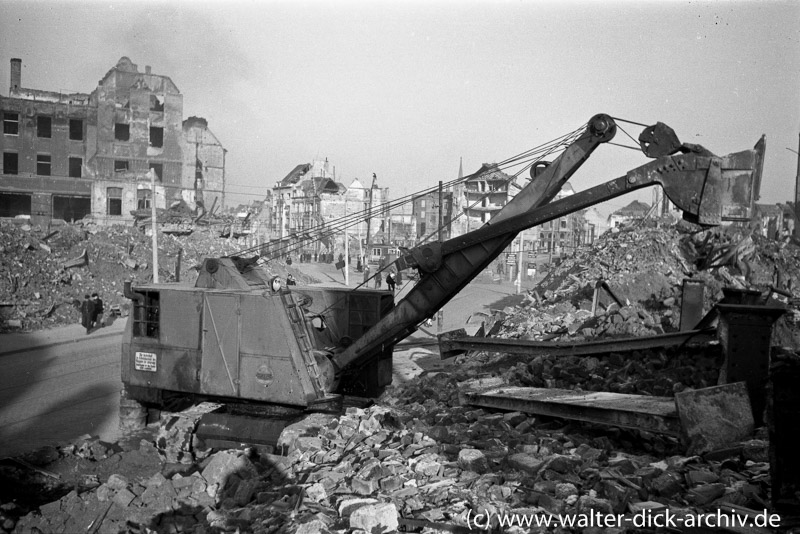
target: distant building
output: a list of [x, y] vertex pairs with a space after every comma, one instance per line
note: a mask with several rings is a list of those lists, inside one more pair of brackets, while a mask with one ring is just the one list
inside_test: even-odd
[[[412, 212], [416, 229], [416, 239], [418, 243], [424, 240], [430, 235], [435, 235], [428, 241], [438, 239], [437, 235], [439, 226], [439, 194], [437, 190], [420, 196], [414, 197], [412, 203]], [[451, 237], [451, 233], [453, 214], [453, 192], [449, 191], [442, 191], [442, 239], [446, 240]]]
[[597, 238], [610, 228], [609, 224], [608, 217], [604, 215], [595, 207], [591, 207], [585, 211], [584, 215], [583, 215], [585, 223], [585, 243], [590, 244], [594, 242]]
[[483, 164], [480, 169], [465, 181], [460, 181], [454, 188], [453, 195], [454, 211], [453, 215], [454, 221], [451, 227], [452, 235], [457, 236], [478, 228], [487, 222], [500, 211], [515, 193], [514, 189], [513, 177], [501, 171], [497, 164]]
[[[586, 222], [584, 216], [587, 210], [579, 210], [573, 213], [568, 214], [533, 228], [532, 232], [535, 236], [531, 244], [534, 251], [542, 253], [563, 253], [572, 252], [578, 247], [590, 241], [587, 240]], [[574, 188], [567, 182], [551, 201], [560, 200], [574, 194]]]
[[647, 204], [637, 200], [635, 200], [626, 206], [612, 213], [608, 218], [609, 227], [613, 228], [632, 221], [642, 220], [646, 217], [651, 207]]
[[273, 187], [268, 199], [272, 204], [270, 210], [272, 219], [269, 230], [269, 238], [279, 240], [288, 239], [305, 241], [300, 250], [311, 253], [331, 252], [333, 247], [332, 236], [324, 236], [320, 240], [311, 234], [318, 234], [325, 229], [327, 223], [344, 215], [343, 202], [346, 188], [334, 180], [327, 160], [298, 165]]
[[756, 223], [756, 228], [759, 234], [770, 239], [781, 239], [793, 235], [797, 222], [795, 219], [792, 206], [787, 203], [770, 205], [766, 204], [756, 204], [754, 219]]
[[[3, 126], [0, 148], [4, 154], [0, 178], [0, 217], [29, 217], [35, 223], [46, 223], [52, 219], [77, 220], [90, 215], [99, 223], [112, 224], [133, 221], [130, 211], [149, 208], [154, 198], [157, 207], [168, 207], [173, 201], [184, 200], [193, 208], [208, 183], [211, 187], [210, 195], [224, 199], [224, 150], [202, 119], [183, 121], [183, 96], [169, 77], [152, 73], [148, 66], [143, 73], [125, 56], [103, 76], [91, 93], [66, 93], [23, 88], [21, 76], [22, 60], [12, 58], [9, 97], [0, 97]], [[148, 173], [151, 169], [155, 176], [155, 196]], [[202, 177], [198, 182], [197, 169], [201, 169]], [[187, 150], [190, 143], [195, 150]]]

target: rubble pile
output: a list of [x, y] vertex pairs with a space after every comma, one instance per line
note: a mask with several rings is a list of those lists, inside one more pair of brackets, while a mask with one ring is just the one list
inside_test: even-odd
[[588, 357], [544, 355], [513, 364], [501, 373], [511, 386], [540, 387], [589, 391], [604, 391], [616, 393], [662, 396], [669, 396], [689, 388], [696, 389], [717, 385], [720, 371], [724, 357], [718, 345], [699, 348], [669, 348], [597, 355]]
[[[706, 308], [722, 299], [722, 287], [765, 290], [772, 286], [789, 291], [800, 286], [800, 247], [786, 240], [780, 241], [764, 238], [750, 228], [733, 226], [706, 229], [681, 221], [675, 222], [670, 219], [658, 219], [643, 225], [629, 225], [606, 232], [588, 249], [579, 251], [550, 270], [535, 290], [541, 297], [550, 301], [570, 300], [577, 308], [590, 309], [595, 282], [604, 279], [624, 304], [639, 303], [650, 313], [680, 305], [680, 289], [685, 278], [696, 278], [706, 282]], [[605, 296], [606, 305], [611, 301]]]
[[[576, 308], [570, 301], [563, 301], [554, 305], [546, 305], [542, 307], [526, 305], [518, 309], [509, 309], [503, 325], [502, 337], [543, 341], [581, 341], [599, 338], [610, 338], [651, 336], [673, 330], [676, 315], [670, 307], [662, 306], [663, 309], [647, 311], [641, 303], [621, 307], [615, 303], [609, 305], [607, 309], [599, 309], [595, 316], [589, 310]], [[668, 306], [674, 305], [673, 300], [666, 300]]]
[[[453, 526], [466, 526], [478, 514], [516, 513], [542, 517], [552, 514], [619, 513], [668, 509], [677, 514], [709, 510], [724, 503], [757, 510], [767, 507], [768, 476], [767, 443], [760, 434], [718, 457], [680, 456], [674, 440], [645, 433], [562, 423], [517, 412], [493, 413], [460, 404], [458, 393], [463, 386], [455, 376], [440, 374], [423, 378], [413, 387], [390, 388], [375, 407], [349, 409], [340, 417], [321, 415], [298, 432], [285, 432], [286, 456], [258, 455], [248, 451], [218, 451], [196, 465], [162, 464], [160, 472], [130, 476], [114, 472], [95, 482], [93, 489], [70, 493], [17, 520], [13, 532], [91, 531], [96, 532], [250, 532], [260, 534], [284, 532], [313, 533], [390, 532], [402, 527], [428, 528], [427, 532], [452, 531]], [[151, 457], [156, 454], [150, 441], [142, 440], [138, 453]], [[577, 528], [572, 532], [614, 532], [607, 529]], [[533, 528], [532, 532], [570, 532], [566, 529]]]
[[[49, 230], [32, 225], [1, 222], [0, 227], [0, 331], [27, 331], [80, 322], [78, 306], [84, 294], [99, 293], [105, 304], [106, 312], [116, 308], [124, 315], [129, 303], [123, 296], [123, 285], [126, 280], [145, 282], [152, 280], [152, 238], [137, 228], [128, 226], [62, 225]], [[180, 281], [193, 284], [197, 277], [197, 268], [205, 258], [232, 254], [244, 248], [236, 240], [220, 238], [219, 229], [199, 227], [189, 235], [159, 234], [159, 277], [161, 282], [174, 281], [179, 250], [183, 250], [180, 271]], [[265, 265], [270, 274], [286, 275], [287, 268], [280, 260]], [[308, 278], [290, 269], [300, 281]]]

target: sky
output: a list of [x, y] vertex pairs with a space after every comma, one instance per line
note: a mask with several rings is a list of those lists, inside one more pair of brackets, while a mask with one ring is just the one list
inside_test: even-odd
[[[455, 179], [462, 160], [465, 175], [573, 131], [598, 113], [649, 125], [661, 121], [672, 127], [682, 142], [701, 144], [719, 156], [752, 148], [763, 133], [767, 144], [760, 203], [786, 202], [794, 196], [800, 129], [800, 1], [502, 1], [498, 0], [188, 1], [0, 1], [0, 94], [8, 95], [9, 59], [21, 57], [23, 88], [89, 93], [123, 55], [158, 74], [169, 76], [183, 94], [184, 118], [201, 115], [228, 152], [226, 174], [233, 203], [259, 199], [298, 164], [326, 158], [346, 186], [356, 177], [368, 185], [374, 172], [393, 199]], [[578, 191], [611, 180], [648, 161], [644, 155], [627, 147], [601, 146], [570, 181]], [[611, 211], [637, 198], [649, 202], [650, 191], [615, 199], [604, 209]], [[635, 139], [642, 128], [618, 123]], [[635, 145], [621, 130], [614, 142]]]

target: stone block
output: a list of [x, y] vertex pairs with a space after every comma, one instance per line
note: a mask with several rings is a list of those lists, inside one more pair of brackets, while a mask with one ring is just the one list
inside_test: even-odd
[[341, 517], [348, 517], [356, 510], [365, 506], [377, 503], [378, 501], [372, 498], [349, 498], [341, 501], [338, 505], [337, 511]]
[[376, 491], [377, 491], [379, 485], [377, 480], [373, 479], [363, 479], [358, 477], [354, 477], [351, 481], [351, 488], [354, 493], [360, 495], [369, 495]]
[[524, 472], [529, 475], [536, 475], [544, 464], [544, 460], [530, 454], [524, 453], [518, 453], [508, 457], [508, 464], [513, 468]]
[[688, 446], [688, 454], [695, 455], [725, 448], [752, 435], [754, 428], [754, 421], [750, 401], [745, 382], [680, 392], [675, 395], [676, 407]]
[[655, 492], [664, 497], [671, 497], [681, 492], [682, 488], [681, 482], [682, 478], [678, 473], [672, 472], [665, 472], [652, 480], [652, 488]]
[[371, 534], [378, 534], [394, 532], [399, 528], [397, 507], [392, 503], [376, 503], [364, 506], [355, 510], [350, 516], [350, 529], [361, 529]]
[[380, 480], [379, 484], [381, 489], [386, 492], [393, 492], [398, 490], [403, 487], [404, 479], [400, 476], [390, 476]]
[[307, 487], [305, 491], [306, 497], [315, 502], [320, 502], [327, 498], [327, 493], [325, 488], [322, 483], [317, 482]]
[[129, 482], [127, 478], [121, 475], [117, 474], [111, 474], [106, 483], [108, 487], [116, 491], [120, 491], [128, 487]]
[[475, 449], [464, 449], [459, 452], [458, 459], [458, 465], [461, 469], [475, 472], [481, 474], [486, 472], [489, 466], [488, 461], [485, 455], [482, 451]]
[[116, 492], [112, 498], [112, 500], [118, 504], [123, 507], [127, 507], [134, 499], [136, 497], [134, 493], [127, 489], [123, 489]]
[[247, 479], [256, 477], [258, 473], [255, 467], [247, 457], [239, 452], [231, 450], [227, 450], [218, 452], [211, 456], [210, 460], [202, 472], [202, 476], [209, 486], [216, 484], [221, 488], [225, 487], [229, 483], [229, 479], [236, 477], [240, 479]]

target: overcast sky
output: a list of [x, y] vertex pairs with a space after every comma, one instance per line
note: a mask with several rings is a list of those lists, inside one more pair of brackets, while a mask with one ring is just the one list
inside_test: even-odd
[[[296, 165], [327, 157], [345, 185], [356, 177], [369, 184], [373, 171], [394, 198], [456, 178], [461, 157], [466, 175], [484, 163], [500, 161], [576, 129], [598, 112], [646, 124], [670, 124], [683, 142], [700, 144], [719, 155], [751, 148], [763, 133], [768, 137], [761, 202], [784, 202], [793, 197], [797, 158], [800, 129], [800, 2], [759, 1], [713, 2], [664, 1], [546, 2], [518, 1], [346, 1], [158, 2], [18, 1], [0, 0], [0, 93], [7, 95], [10, 58], [23, 59], [22, 86], [35, 89], [92, 92], [100, 78], [123, 56], [173, 80], [184, 96], [184, 117], [203, 116], [228, 151], [227, 178], [238, 202], [260, 198]], [[639, 152], [615, 146], [602, 146], [571, 181], [578, 191], [614, 178], [647, 161]], [[635, 197], [621, 197], [609, 207], [621, 207]], [[631, 145], [630, 139], [620, 131], [615, 141]], [[635, 138], [641, 128], [621, 124]]]

